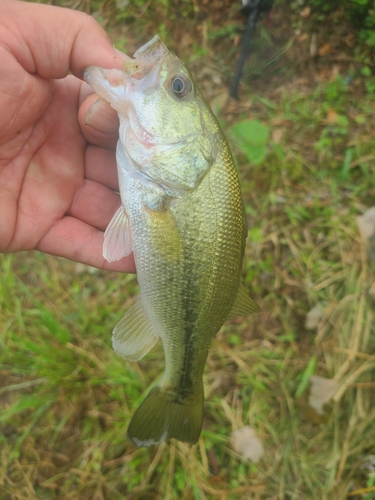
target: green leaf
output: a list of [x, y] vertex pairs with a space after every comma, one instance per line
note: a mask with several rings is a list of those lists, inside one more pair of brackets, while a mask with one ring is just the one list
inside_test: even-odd
[[266, 144], [269, 138], [269, 128], [256, 120], [247, 120], [235, 124], [232, 129], [232, 134], [237, 144], [248, 160], [250, 162], [255, 165], [262, 163], [266, 156], [267, 152]]
[[255, 165], [262, 163], [262, 162], [266, 156], [266, 149], [265, 145], [254, 145], [243, 143], [239, 143], [239, 146], [247, 158], [249, 162], [250, 162]]
[[233, 126], [232, 131], [233, 134], [236, 139], [251, 144], [255, 145], [260, 144], [264, 144], [268, 141], [269, 135], [269, 128], [264, 125], [256, 120], [248, 120], [237, 123]]

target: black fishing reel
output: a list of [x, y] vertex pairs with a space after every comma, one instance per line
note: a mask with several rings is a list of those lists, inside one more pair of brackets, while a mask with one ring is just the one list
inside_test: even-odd
[[230, 93], [231, 97], [236, 97], [244, 63], [249, 50], [250, 39], [256, 23], [262, 13], [266, 13], [271, 10], [273, 4], [273, 0], [241, 0], [241, 11], [248, 19], [246, 30], [243, 38], [241, 51], [237, 66], [235, 75], [231, 86]]
[[262, 13], [265, 13], [270, 11], [272, 7], [273, 3], [274, 0], [240, 0], [241, 6], [241, 12], [244, 16], [248, 17], [254, 10], [257, 10], [258, 15]]

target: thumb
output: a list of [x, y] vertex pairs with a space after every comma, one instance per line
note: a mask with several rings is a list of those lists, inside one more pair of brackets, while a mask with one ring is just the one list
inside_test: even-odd
[[84, 68], [90, 65], [95, 65], [107, 68], [122, 68], [121, 61], [105, 32], [93, 18], [84, 13], [64, 8], [11, 0], [2, 0], [2, 13], [0, 23], [0, 37], [5, 44], [21, 65], [30, 73], [35, 74], [47, 79], [56, 79], [66, 77], [70, 70], [75, 76], [82, 78]]

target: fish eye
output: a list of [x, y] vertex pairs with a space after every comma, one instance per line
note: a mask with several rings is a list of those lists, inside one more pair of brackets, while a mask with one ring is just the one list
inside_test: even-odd
[[169, 85], [171, 90], [174, 95], [180, 99], [182, 99], [186, 97], [186, 96], [190, 94], [192, 88], [192, 84], [190, 80], [186, 77], [183, 75], [175, 75], [171, 80]]

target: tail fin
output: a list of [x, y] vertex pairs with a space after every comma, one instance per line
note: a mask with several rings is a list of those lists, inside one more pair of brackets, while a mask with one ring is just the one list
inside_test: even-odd
[[201, 431], [203, 415], [203, 383], [202, 387], [198, 394], [190, 395], [183, 398], [174, 390], [169, 387], [167, 388], [162, 385], [155, 386], [148, 394], [134, 414], [129, 425], [127, 433], [129, 439], [137, 446], [148, 446], [158, 444], [171, 438], [192, 444], [197, 442]]

